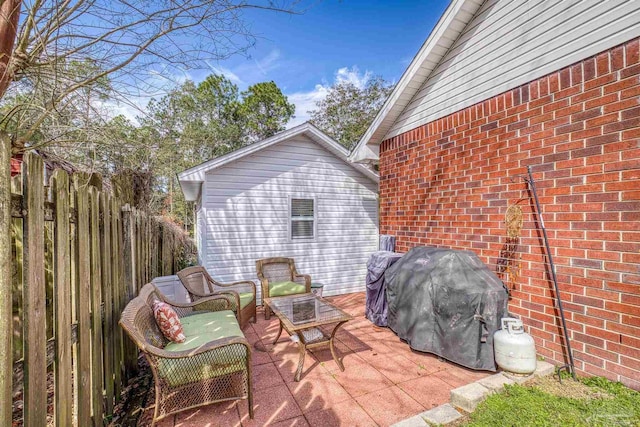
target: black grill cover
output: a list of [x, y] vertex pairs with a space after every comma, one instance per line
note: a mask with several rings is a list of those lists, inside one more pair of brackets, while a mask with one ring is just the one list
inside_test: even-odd
[[388, 308], [388, 325], [401, 339], [406, 340], [413, 349], [435, 354], [448, 360], [473, 369], [496, 371], [493, 348], [493, 335], [500, 327], [501, 318], [507, 315], [507, 291], [501, 280], [472, 252], [440, 248], [418, 247], [411, 250], [385, 272]]
[[367, 263], [366, 290], [367, 288], [366, 299], [366, 305], [365, 316], [372, 322], [378, 326], [387, 326], [387, 314], [386, 289], [384, 277], [385, 270], [403, 256], [401, 254], [384, 251], [373, 252]]

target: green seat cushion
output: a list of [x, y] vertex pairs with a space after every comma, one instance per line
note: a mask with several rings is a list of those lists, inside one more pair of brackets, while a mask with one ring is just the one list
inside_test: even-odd
[[244, 336], [239, 326], [236, 318], [233, 312], [228, 310], [213, 312], [203, 312], [182, 318], [181, 322], [186, 339], [184, 343], [178, 343], [170, 342], [165, 346], [165, 350], [170, 351], [181, 351], [196, 348], [211, 341], [229, 337]]
[[[160, 359], [158, 367], [158, 374], [172, 386], [177, 386], [189, 383], [196, 382], [239, 371], [244, 369], [247, 355], [244, 347], [235, 346], [227, 348], [222, 348], [210, 353], [179, 359]], [[164, 347], [166, 351], [175, 352], [195, 349], [209, 342], [230, 337], [244, 337], [233, 312], [226, 310], [215, 312], [205, 312], [183, 317], [181, 321], [186, 339], [183, 343], [170, 342]]]
[[254, 296], [253, 292], [248, 292], [250, 293], [239, 293], [239, 296], [241, 309], [243, 309], [248, 305], [254, 300]]
[[283, 296], [295, 294], [306, 293], [306, 286], [304, 285], [289, 281], [284, 282], [269, 282], [269, 296], [272, 297]]

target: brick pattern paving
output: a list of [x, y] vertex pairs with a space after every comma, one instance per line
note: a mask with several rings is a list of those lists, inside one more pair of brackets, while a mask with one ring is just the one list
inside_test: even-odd
[[388, 426], [449, 401], [450, 390], [488, 376], [488, 372], [476, 372], [448, 362], [440, 361], [433, 355], [413, 351], [389, 329], [376, 327], [364, 317], [365, 293], [356, 293], [327, 298], [355, 317], [337, 332], [337, 347], [343, 357], [346, 372], [341, 372], [333, 360], [329, 351], [322, 349], [307, 353], [301, 382], [293, 382], [298, 360], [297, 348], [284, 331], [276, 346], [270, 345], [278, 330], [278, 320], [274, 317], [266, 321], [262, 312], [258, 313], [258, 322], [249, 324], [243, 332], [251, 343], [266, 346], [269, 352], [254, 351], [254, 420], [249, 419], [246, 401], [218, 404], [179, 414], [160, 423], [160, 427], [257, 426]]

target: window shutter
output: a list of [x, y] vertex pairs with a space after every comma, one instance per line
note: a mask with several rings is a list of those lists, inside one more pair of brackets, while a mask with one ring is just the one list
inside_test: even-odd
[[307, 199], [291, 198], [291, 238], [293, 239], [314, 238], [314, 199]]
[[301, 221], [292, 221], [291, 228], [292, 234], [292, 238], [314, 238], [313, 221], [303, 220]]
[[291, 217], [309, 217], [313, 218], [314, 214], [314, 199], [291, 199]]

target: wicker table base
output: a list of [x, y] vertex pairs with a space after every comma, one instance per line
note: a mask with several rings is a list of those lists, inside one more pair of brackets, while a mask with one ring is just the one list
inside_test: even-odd
[[[290, 333], [293, 342], [297, 342], [300, 356], [294, 379], [297, 383], [300, 379], [303, 368], [306, 352], [305, 350], [322, 346], [329, 345], [332, 356], [334, 360], [342, 371], [344, 371], [344, 366], [341, 360], [337, 356], [333, 342], [336, 332], [342, 324], [347, 322], [343, 321], [336, 324], [330, 335], [324, 334], [321, 329], [315, 327], [308, 329], [296, 331], [294, 336]], [[273, 343], [275, 346], [284, 328], [282, 322], [281, 320], [279, 331]]]
[[[300, 381], [307, 349], [328, 345], [334, 360], [342, 371], [344, 371], [344, 365], [337, 355], [334, 344], [334, 340], [337, 330], [353, 317], [314, 294], [306, 294], [290, 297], [264, 298], [266, 302], [279, 319], [279, 331], [273, 343], [275, 345], [284, 330], [291, 336], [293, 342], [297, 342], [300, 356], [294, 380]], [[310, 304], [316, 308], [310, 313], [311, 319], [302, 323], [293, 321], [297, 314], [293, 308], [296, 303]], [[325, 333], [319, 326], [334, 325], [330, 334]]]

